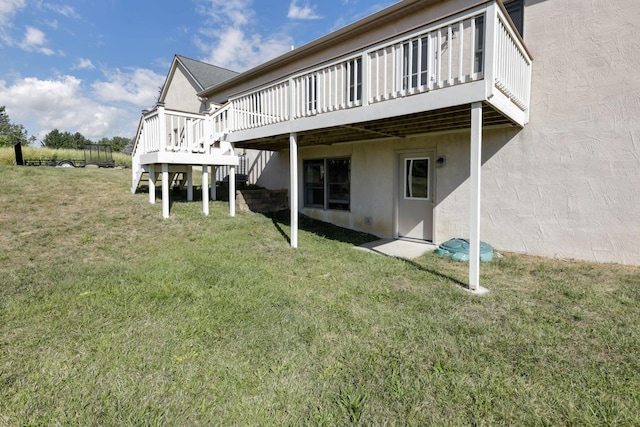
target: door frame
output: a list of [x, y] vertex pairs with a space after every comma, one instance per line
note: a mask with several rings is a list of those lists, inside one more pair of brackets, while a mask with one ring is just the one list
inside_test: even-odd
[[394, 190], [393, 203], [393, 239], [404, 238], [399, 235], [399, 201], [402, 196], [400, 189], [400, 160], [402, 156], [409, 155], [414, 155], [418, 156], [426, 154], [430, 159], [430, 168], [432, 168], [433, 174], [432, 185], [430, 185], [430, 201], [432, 212], [431, 234], [432, 236], [431, 242], [436, 243], [436, 215], [437, 179], [436, 163], [437, 153], [436, 147], [425, 147], [423, 148], [416, 148], [399, 150], [395, 150], [393, 155], [394, 163], [393, 167], [394, 179], [393, 185]]

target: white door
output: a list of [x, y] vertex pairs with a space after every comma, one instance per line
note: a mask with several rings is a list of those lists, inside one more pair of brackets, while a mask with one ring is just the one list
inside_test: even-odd
[[434, 152], [401, 153], [398, 157], [399, 161], [398, 168], [399, 176], [397, 194], [397, 226], [398, 236], [401, 237], [432, 241], [433, 237], [433, 207], [432, 203], [434, 195]]

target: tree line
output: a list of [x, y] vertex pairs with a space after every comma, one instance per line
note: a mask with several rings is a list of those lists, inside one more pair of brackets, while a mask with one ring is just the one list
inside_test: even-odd
[[[18, 124], [11, 122], [6, 110], [5, 106], [0, 106], [0, 147], [7, 146], [13, 146], [19, 144], [24, 146], [33, 144], [36, 140], [35, 136], [29, 137], [27, 131], [22, 124]], [[94, 144], [94, 142], [88, 139], [78, 132], [73, 133], [69, 132], [60, 132], [57, 128], [46, 134], [40, 145], [44, 147], [55, 149], [83, 149], [86, 144]], [[117, 136], [112, 138], [103, 138], [96, 143], [101, 144], [106, 144], [111, 145], [113, 152], [122, 152], [131, 142], [131, 138], [119, 137]]]

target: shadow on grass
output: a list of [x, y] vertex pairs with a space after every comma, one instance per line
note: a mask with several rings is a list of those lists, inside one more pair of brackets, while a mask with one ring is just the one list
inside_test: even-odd
[[[299, 215], [299, 229], [310, 232], [324, 238], [330, 239], [357, 246], [380, 239], [377, 236], [340, 227], [310, 218], [304, 215]], [[399, 257], [393, 257], [418, 270], [451, 282], [465, 289], [469, 289], [468, 284], [456, 278], [442, 273], [433, 268], [422, 265], [417, 262], [410, 259]], [[275, 212], [262, 214], [270, 218], [274, 226], [286, 241], [290, 244], [290, 237], [285, 231], [283, 226], [290, 227], [290, 212], [286, 210]], [[384, 254], [378, 253], [383, 256], [389, 256]]]
[[[299, 216], [299, 229], [308, 232], [312, 233], [320, 237], [345, 243], [351, 244], [357, 246], [369, 242], [377, 240], [379, 238], [373, 235], [344, 228], [310, 218], [301, 214]], [[283, 226], [290, 227], [290, 210], [282, 210], [277, 212], [263, 213], [263, 215], [270, 219], [274, 226], [288, 243], [291, 243], [290, 237], [285, 231]]]
[[466, 283], [458, 279], [448, 275], [442, 273], [432, 268], [427, 267], [407, 258], [395, 257], [397, 259], [420, 271], [427, 273], [432, 275], [452, 282], [469, 291], [469, 285]]

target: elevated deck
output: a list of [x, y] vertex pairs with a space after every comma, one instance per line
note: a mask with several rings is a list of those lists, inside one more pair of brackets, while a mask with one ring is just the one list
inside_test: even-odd
[[347, 54], [230, 97], [228, 103], [212, 115], [214, 138], [230, 142], [239, 147], [276, 150], [288, 147], [290, 133], [297, 132], [300, 146], [413, 135], [440, 131], [470, 128], [470, 105], [476, 102], [483, 102], [483, 126], [524, 126], [528, 122], [532, 58], [501, 4], [495, 0], [483, 4]]

